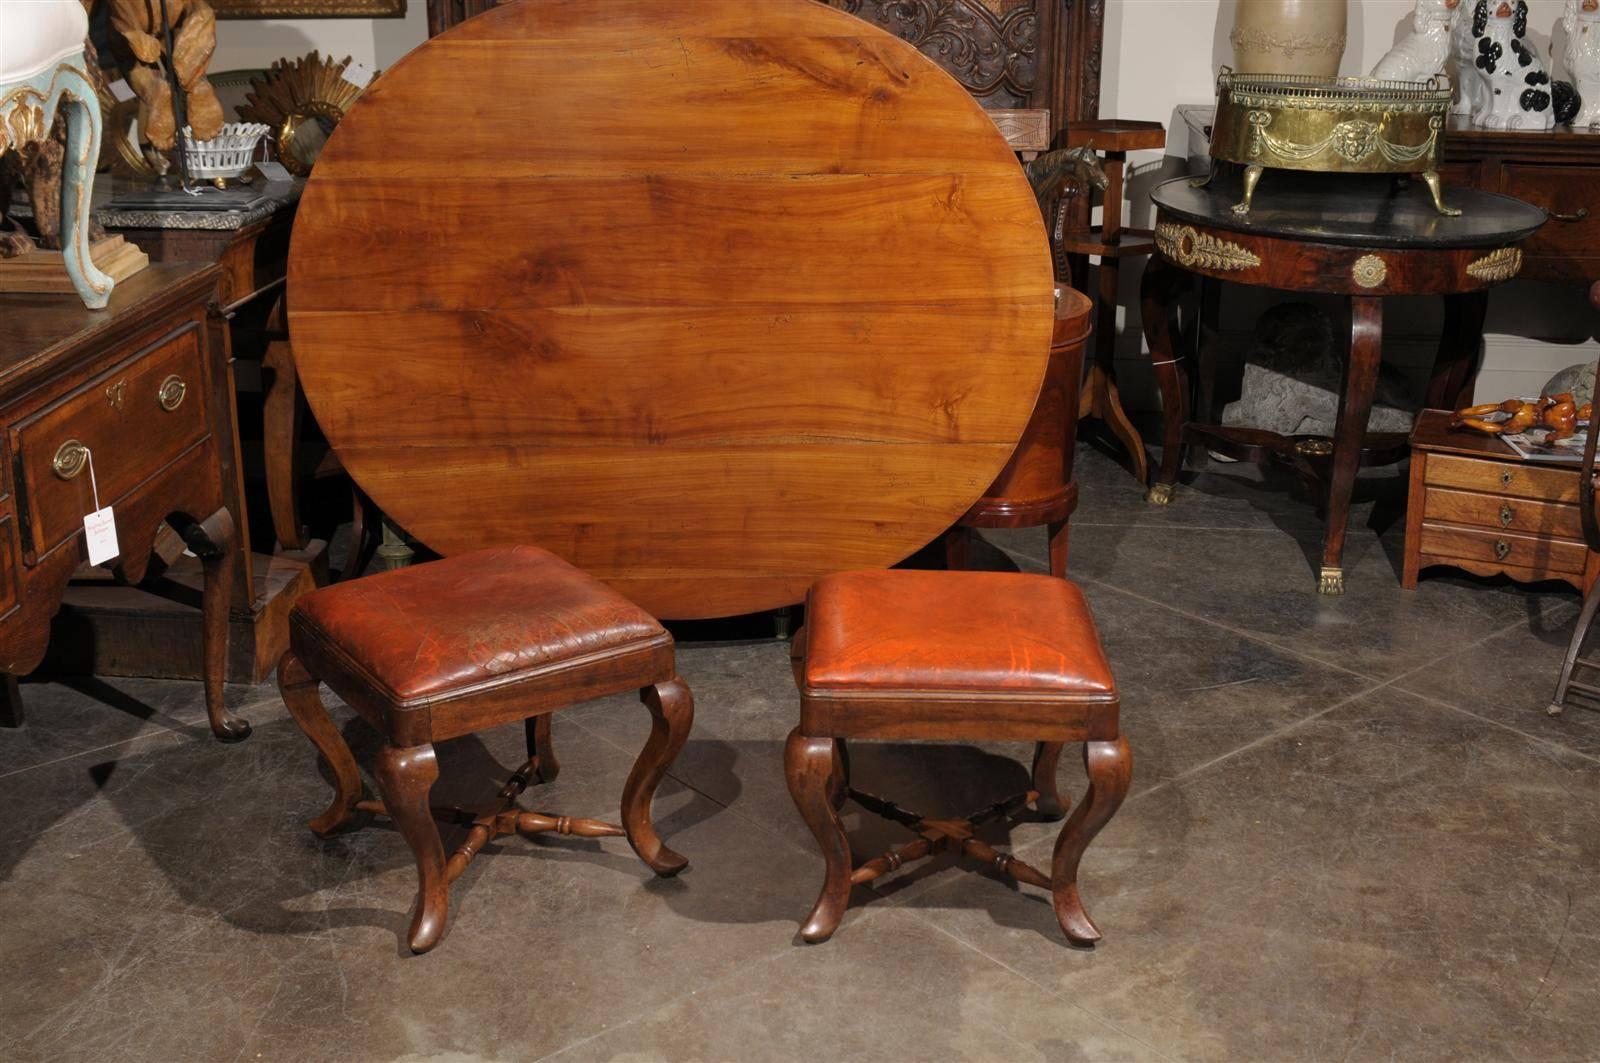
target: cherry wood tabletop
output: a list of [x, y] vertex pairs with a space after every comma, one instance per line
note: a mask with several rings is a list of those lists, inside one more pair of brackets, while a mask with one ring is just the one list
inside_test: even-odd
[[442, 554], [501, 543], [532, 543], [556, 552], [666, 619], [733, 615], [798, 602], [814, 579], [836, 570], [889, 566], [935, 538], [966, 511], [1005, 464], [1030, 417], [1046, 366], [1053, 319], [1053, 275], [1044, 226], [1029, 185], [994, 123], [956, 82], [904, 41], [814, 0], [520, 0], [475, 17], [413, 51], [375, 82], [333, 133], [300, 204], [288, 271], [294, 354], [310, 407], [351, 475], [398, 525]]

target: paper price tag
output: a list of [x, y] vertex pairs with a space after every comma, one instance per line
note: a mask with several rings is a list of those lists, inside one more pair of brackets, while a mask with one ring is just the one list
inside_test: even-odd
[[98, 565], [118, 556], [119, 552], [112, 506], [108, 506], [84, 516], [84, 524], [89, 565]]
[[292, 176], [281, 163], [274, 161], [260, 161], [255, 164], [256, 169], [269, 183], [279, 181], [292, 181]]
[[118, 79], [109, 83], [108, 89], [116, 101], [123, 102], [133, 99], [135, 94], [125, 79]]
[[371, 81], [374, 75], [372, 71], [359, 62], [352, 62], [346, 66], [341, 76], [343, 79], [359, 89], [364, 89]]

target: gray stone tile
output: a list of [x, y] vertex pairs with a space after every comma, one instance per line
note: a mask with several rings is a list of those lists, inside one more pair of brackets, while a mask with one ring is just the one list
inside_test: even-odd
[[1302, 654], [1371, 677], [1389, 679], [1475, 640], [1569, 604], [1571, 590], [1523, 587], [1506, 581], [1488, 582], [1449, 573], [1423, 580], [1416, 591], [1404, 591], [1397, 585], [1401, 528], [1391, 529], [1380, 542], [1369, 530], [1352, 526], [1345, 553], [1346, 593], [1340, 597], [1317, 594], [1315, 576], [1320, 537], [1297, 538], [1271, 531], [1164, 530], [1090, 527], [1074, 531], [1073, 575], [1081, 580], [1099, 581], [1197, 617], [1208, 618]]
[[560, 1053], [559, 1060], [760, 1060], [889, 1058], [911, 1060], [995, 1059], [1050, 1060], [1125, 1060], [1159, 1058], [1149, 1047], [1086, 1015], [1073, 1002], [1054, 996], [901, 911], [888, 911], [843, 929], [826, 945], [791, 948], [701, 992], [684, 996]]
[[[1600, 1040], [1600, 984], [1593, 945], [1600, 905], [1590, 885], [1600, 862], [1593, 824], [1600, 765], [1389, 688], [1351, 703], [1213, 767], [1131, 799], [1088, 852], [1079, 878], [1085, 902], [1106, 938], [1088, 954], [1066, 947], [1044, 892], [967, 876], [920, 895], [912, 907], [918, 914], [1136, 1037], [1185, 1058], [1246, 1059], [1371, 1058], [1581, 1058]], [[1046, 859], [1048, 843], [1038, 843], [1023, 855]]]

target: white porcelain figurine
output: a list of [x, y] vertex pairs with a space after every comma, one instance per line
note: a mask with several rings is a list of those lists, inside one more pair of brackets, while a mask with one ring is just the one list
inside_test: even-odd
[[[1551, 129], [1555, 123], [1554, 88], [1536, 45], [1525, 41], [1528, 12], [1526, 0], [1476, 0], [1470, 18], [1461, 18], [1456, 35], [1458, 69], [1463, 95], [1470, 100], [1472, 124], [1495, 129]], [[1463, 49], [1461, 32], [1464, 27], [1470, 38], [1470, 46]]]
[[1600, 0], [1566, 0], [1562, 23], [1567, 35], [1563, 59], [1567, 74], [1573, 81], [1581, 101], [1579, 113], [1572, 119], [1572, 126], [1600, 127]]
[[1371, 72], [1371, 77], [1390, 80], [1421, 81], [1444, 71], [1451, 49], [1451, 28], [1462, 0], [1416, 0], [1412, 21], [1412, 32], [1396, 44], [1377, 64]]

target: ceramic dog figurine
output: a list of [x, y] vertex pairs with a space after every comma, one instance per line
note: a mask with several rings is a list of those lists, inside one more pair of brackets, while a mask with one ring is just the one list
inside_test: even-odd
[[[1527, 0], [1477, 0], [1469, 19], [1463, 19], [1472, 42], [1470, 64], [1458, 68], [1463, 92], [1470, 99], [1472, 124], [1489, 128], [1546, 130], [1557, 122], [1557, 94], [1565, 106], [1574, 103], [1571, 85], [1564, 85], [1558, 92], [1535, 45], [1525, 40], [1528, 14]], [[1458, 64], [1464, 60], [1459, 35], [1456, 39]]]
[[[1424, 80], [1443, 71], [1451, 54], [1451, 32], [1461, 0], [1416, 0], [1412, 23], [1412, 32], [1395, 45], [1374, 67], [1370, 76], [1381, 79], [1412, 81]], [[1588, 0], [1599, 4], [1600, 0]]]
[[1567, 36], [1563, 58], [1567, 74], [1573, 79], [1580, 99], [1580, 109], [1571, 121], [1574, 126], [1600, 127], [1600, 0], [1567, 0], [1562, 20]]

